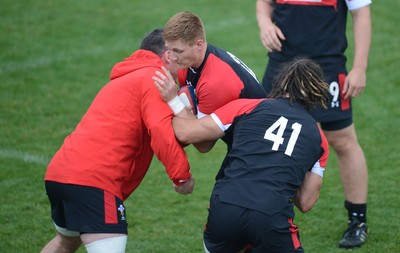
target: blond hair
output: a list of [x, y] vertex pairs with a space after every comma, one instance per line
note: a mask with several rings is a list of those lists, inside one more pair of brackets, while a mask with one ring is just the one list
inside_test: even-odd
[[180, 12], [171, 17], [168, 21], [164, 28], [163, 36], [166, 41], [176, 41], [180, 40], [185, 43], [192, 45], [199, 39], [206, 40], [205, 31], [203, 23], [199, 16], [187, 11], [183, 11], [185, 12]]

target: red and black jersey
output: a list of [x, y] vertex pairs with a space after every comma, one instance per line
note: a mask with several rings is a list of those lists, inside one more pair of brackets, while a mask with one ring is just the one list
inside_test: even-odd
[[372, 0], [276, 0], [273, 11], [273, 20], [287, 39], [282, 41], [282, 51], [269, 53], [270, 58], [274, 59], [280, 62], [285, 62], [297, 56], [303, 56], [312, 58], [322, 65], [332, 65], [333, 63], [337, 66], [344, 66], [346, 62], [346, 58], [344, 54], [347, 47], [346, 28], [348, 9], [356, 9], [370, 4]]
[[343, 98], [342, 91], [345, 77], [347, 73], [345, 51], [347, 47], [346, 28], [347, 17], [350, 10], [355, 10], [370, 4], [372, 0], [276, 0], [273, 10], [273, 20], [276, 25], [282, 32], [286, 39], [282, 41], [282, 50], [269, 53], [269, 61], [262, 82], [264, 89], [269, 93], [271, 92], [274, 78], [280, 69], [281, 63], [286, 63], [292, 60], [296, 57], [305, 57], [310, 58], [318, 63], [323, 68], [325, 80], [330, 86], [329, 101], [329, 106], [328, 110], [324, 108], [320, 107], [312, 112], [313, 116], [326, 127], [329, 122], [344, 121], [352, 122], [352, 115], [351, 100]]
[[347, 47], [346, 32], [346, 24], [348, 11], [345, 0], [325, 0], [317, 1], [313, 0], [295, 1], [277, 0], [273, 12], [273, 20], [287, 39], [282, 41], [282, 51], [269, 53], [270, 57], [279, 61], [286, 61], [298, 56], [310, 57], [320, 63], [330, 61], [339, 61], [340, 65], [344, 64], [346, 60], [344, 52]]
[[191, 68], [179, 71], [178, 75], [178, 79], [181, 86], [186, 85], [192, 85], [196, 90], [197, 101], [198, 103], [199, 117], [210, 114], [223, 105], [237, 98], [266, 98], [266, 93], [258, 81], [252, 70], [248, 67], [237, 57], [223, 49], [208, 44], [204, 60], [199, 68]]
[[314, 166], [325, 167], [329, 153], [327, 140], [316, 122], [309, 113], [298, 103], [290, 105], [288, 99], [240, 99], [231, 102], [217, 110], [212, 116], [214, 120], [231, 139], [228, 153], [217, 176], [213, 194], [219, 195], [221, 201], [270, 214], [280, 212], [293, 216], [293, 205], [290, 200], [303, 181], [305, 174]]
[[175, 138], [171, 122], [173, 115], [169, 107], [161, 98], [151, 78], [156, 70], [160, 70], [163, 63], [158, 55], [146, 50], [138, 50], [128, 58], [114, 66], [111, 75], [111, 81], [100, 90], [80, 122], [72, 133], [66, 137], [63, 144], [52, 159], [47, 169], [45, 180], [53, 181], [68, 184], [73, 184], [96, 187], [113, 194], [124, 200], [136, 189], [143, 179], [150, 165], [154, 152], [165, 167], [170, 179], [177, 183], [190, 177], [189, 165], [186, 154]]

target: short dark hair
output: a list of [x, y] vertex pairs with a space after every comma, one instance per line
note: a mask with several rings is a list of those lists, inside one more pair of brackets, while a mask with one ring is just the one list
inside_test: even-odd
[[295, 59], [283, 65], [275, 79], [274, 79], [272, 91], [269, 95], [270, 98], [279, 98], [288, 96], [291, 104], [296, 101], [304, 106], [308, 110], [316, 107], [320, 105], [325, 108], [327, 108], [328, 98], [328, 84], [324, 81], [324, 77], [322, 69], [317, 63], [310, 59], [304, 58], [295, 58]]
[[160, 56], [166, 51], [167, 51], [167, 47], [165, 46], [165, 42], [162, 35], [163, 31], [163, 28], [157, 28], [147, 34], [143, 39], [140, 46], [140, 49], [147, 50], [151, 51]]

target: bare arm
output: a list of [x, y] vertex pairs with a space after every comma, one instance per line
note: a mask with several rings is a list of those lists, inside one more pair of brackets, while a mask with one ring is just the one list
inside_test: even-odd
[[295, 205], [300, 211], [304, 213], [310, 211], [319, 198], [319, 193], [321, 188], [322, 182], [322, 177], [319, 175], [312, 172], [307, 172], [305, 176], [304, 180], [300, 187], [297, 191], [295, 196], [291, 199]]
[[[154, 84], [158, 89], [163, 100], [168, 103], [174, 99], [177, 95], [178, 89], [177, 83], [176, 85], [175, 80], [169, 71], [165, 67], [161, 67], [164, 73], [157, 71], [153, 77]], [[218, 138], [201, 141], [191, 142], [182, 142], [177, 135], [177, 139], [183, 144], [193, 144], [199, 152], [205, 153], [211, 150], [215, 144]], [[191, 112], [190, 108], [185, 107], [179, 112], [174, 115], [179, 118], [190, 119], [196, 119], [196, 116]], [[180, 132], [176, 130], [174, 125], [175, 135], [180, 134]]]
[[276, 51], [281, 51], [282, 43], [281, 45], [281, 40], [285, 40], [285, 37], [279, 28], [274, 24], [273, 19], [273, 4], [274, 4], [272, 0], [257, 0], [256, 5], [256, 16], [259, 28], [260, 34], [260, 38], [263, 45], [269, 52]]
[[211, 116], [206, 116], [200, 119], [187, 119], [179, 117], [174, 117], [172, 121], [173, 126], [176, 138], [181, 142], [185, 144], [193, 143], [193, 144], [210, 141], [215, 141], [220, 138], [224, 136], [224, 133], [214, 121]]
[[366, 71], [368, 63], [368, 58], [371, 40], [371, 26], [370, 5], [351, 11], [353, 21], [354, 39], [354, 57], [352, 69], [349, 72], [345, 80], [344, 86], [343, 93], [346, 99], [359, 95], [364, 89], [366, 85]]

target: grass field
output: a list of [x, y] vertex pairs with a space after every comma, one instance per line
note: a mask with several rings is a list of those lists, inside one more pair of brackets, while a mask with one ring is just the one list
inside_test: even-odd
[[[47, 163], [63, 141], [64, 137], [72, 131], [101, 87], [107, 83], [112, 65], [127, 56], [138, 48], [141, 39], [150, 29], [163, 26], [170, 16], [181, 10], [190, 10], [201, 16], [205, 24], [209, 42], [233, 52], [251, 67], [261, 80], [267, 59], [258, 37], [258, 29], [255, 18], [255, 1], [214, 1], [210, 0], [184, 1], [127, 0], [105, 1], [27, 0], [23, 1], [3, 0], [0, 10], [0, 241], [0, 252], [37, 252], [54, 236], [48, 200], [44, 190], [43, 178]], [[349, 251], [374, 253], [389, 252], [400, 252], [400, 226], [398, 220], [400, 205], [400, 198], [397, 189], [400, 176], [399, 164], [400, 144], [400, 112], [397, 107], [400, 96], [400, 34], [398, 29], [400, 2], [396, 0], [374, 1], [372, 6], [373, 28], [373, 38], [367, 80], [367, 87], [362, 95], [354, 100], [354, 114], [359, 140], [364, 149], [369, 167], [368, 223], [370, 232], [367, 244], [363, 248]], [[202, 251], [202, 232], [207, 213], [208, 198], [212, 188], [216, 172], [225, 153], [225, 146], [219, 143], [209, 154], [200, 154], [189, 146], [187, 150], [196, 182], [196, 189], [191, 196], [181, 196], [174, 192], [161, 164], [155, 158], [148, 174], [140, 187], [126, 202], [129, 230], [127, 252], [153, 253], [176, 252], [194, 253]], [[346, 213], [343, 207], [343, 195], [335, 156], [332, 152], [324, 179], [324, 184], [319, 201], [311, 212], [305, 215], [298, 213], [295, 221], [300, 228], [303, 245], [306, 251], [311, 253], [344, 252], [337, 248], [337, 242], [346, 226]], [[353, 53], [350, 46], [349, 57]]]

